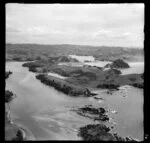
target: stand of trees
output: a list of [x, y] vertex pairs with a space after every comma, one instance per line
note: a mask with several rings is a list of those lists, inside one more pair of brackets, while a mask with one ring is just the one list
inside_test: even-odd
[[37, 72], [37, 68], [41, 67], [39, 68], [44, 67], [44, 64], [39, 62], [27, 62], [29, 63], [25, 63], [21, 66], [26, 67], [30, 68], [29, 69], [29, 71], [36, 72]]
[[104, 121], [108, 121], [109, 119], [108, 115], [106, 114], [106, 110], [103, 108], [102, 107], [98, 108], [96, 108], [87, 106], [85, 107], [79, 108], [77, 111], [78, 114], [82, 116], [87, 117], [94, 120], [95, 122], [95, 120]]
[[43, 83], [49, 86], [51, 86], [58, 90], [59, 91], [63, 92], [65, 94], [72, 96], [76, 96], [83, 95], [88, 97], [89, 96], [93, 95], [94, 94], [90, 92], [87, 88], [82, 88], [84, 89], [76, 87], [70, 85], [62, 84], [53, 80], [49, 79], [43, 74], [38, 74], [40, 75], [36, 75], [37, 80], [38, 79]]
[[82, 140], [89, 141], [99, 141], [97, 140], [101, 141], [99, 140], [103, 141], [106, 140], [115, 141], [115, 139], [111, 133], [109, 133], [110, 130], [106, 125], [102, 124], [90, 124], [86, 126], [80, 128], [79, 132], [79, 136], [80, 136], [84, 139]]
[[144, 83], [134, 83], [129, 85], [139, 88], [144, 88]]
[[107, 85], [105, 82], [104, 84], [100, 84], [96, 87], [98, 88], [107, 89], [114, 89], [118, 90], [119, 85], [107, 83]]
[[114, 60], [111, 64], [108, 64], [104, 67], [109, 68], [130, 68], [130, 66], [125, 62], [121, 59], [116, 59], [118, 60]]
[[116, 134], [118, 133], [110, 133], [110, 128], [103, 124], [90, 124], [88, 125], [87, 125], [83, 127], [80, 128], [79, 131], [78, 135], [82, 137], [84, 139], [82, 140], [89, 141], [122, 141], [120, 142], [124, 141], [122, 142], [129, 141], [135, 141], [137, 140], [127, 137], [123, 138], [118, 135]]

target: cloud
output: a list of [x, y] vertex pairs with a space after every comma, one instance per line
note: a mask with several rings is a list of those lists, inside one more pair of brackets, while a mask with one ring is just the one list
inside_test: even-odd
[[112, 32], [109, 30], [99, 30], [99, 31], [92, 33], [92, 38], [95, 38], [100, 36], [105, 37], [111, 36], [110, 35]]
[[119, 32], [108, 30], [99, 30], [99, 31], [92, 33], [91, 36], [94, 40], [95, 37], [96, 39], [101, 38], [116, 39], [131, 39], [135, 38], [135, 39], [143, 36], [144, 35], [128, 32]]
[[31, 27], [27, 28], [24, 32], [31, 35], [42, 35], [47, 33], [46, 29], [42, 27]]
[[138, 45], [142, 45], [143, 41], [142, 36], [144, 24], [144, 4], [72, 4], [74, 5], [68, 4], [31, 4], [33, 5], [27, 4], [6, 4], [6, 32], [9, 36], [5, 38], [9, 41], [12, 41], [12, 36], [14, 41], [18, 39], [23, 38], [21, 41], [26, 40], [32, 42], [32, 38], [34, 38], [34, 42], [36, 42], [36, 37], [38, 42], [44, 37], [43, 45], [45, 42], [51, 44], [57, 44], [58, 41], [63, 43], [64, 42], [69, 43], [80, 44], [83, 40], [87, 45], [92, 44], [101, 45], [101, 41], [99, 39], [105, 39], [105, 44], [112, 43], [113, 45], [113, 40], [118, 39], [118, 45], [126, 45], [131, 41], [138, 41], [133, 44]]
[[18, 29], [10, 27], [7, 27], [6, 32], [11, 33], [16, 33], [20, 32], [20, 31], [19, 27]]
[[58, 30], [52, 30], [46, 27], [31, 27], [27, 28], [24, 32], [24, 34], [27, 34], [35, 36], [43, 36], [46, 35], [44, 36], [53, 35], [59, 35], [66, 34], [66, 32]]

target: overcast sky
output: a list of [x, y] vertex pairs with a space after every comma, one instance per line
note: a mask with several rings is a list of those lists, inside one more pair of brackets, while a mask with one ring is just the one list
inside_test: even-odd
[[26, 43], [49, 44], [71, 44], [94, 45], [99, 46], [103, 45], [110, 46], [118, 46], [139, 47], [143, 47], [144, 33], [143, 31], [144, 27], [144, 4], [6, 4], [6, 43]]

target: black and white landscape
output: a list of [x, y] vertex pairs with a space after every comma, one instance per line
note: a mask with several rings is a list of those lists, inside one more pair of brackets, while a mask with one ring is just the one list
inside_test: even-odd
[[144, 27], [144, 4], [13, 4], [9, 3], [5, 5], [6, 11], [6, 47], [5, 92], [5, 140], [60, 140], [121, 141], [144, 141], [143, 112], [143, 106], [144, 100], [143, 96], [144, 82], [144, 35], [143, 31]]

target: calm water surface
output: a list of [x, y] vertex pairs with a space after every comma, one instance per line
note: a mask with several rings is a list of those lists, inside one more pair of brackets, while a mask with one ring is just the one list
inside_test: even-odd
[[[109, 114], [112, 119], [111, 120], [115, 127], [112, 131], [114, 132], [118, 132], [120, 136], [130, 136], [140, 140], [143, 140], [144, 135], [143, 128], [143, 102], [144, 104], [143, 97], [143, 90], [129, 86], [124, 86], [118, 91], [116, 91], [111, 95], [106, 94], [106, 90], [96, 92], [100, 94], [98, 96], [102, 97], [106, 100], [102, 103], [109, 111]], [[117, 111], [117, 113], [116, 114], [111, 111]]]
[[[91, 104], [95, 106], [104, 106], [110, 110], [109, 114], [113, 118], [111, 121], [116, 123], [116, 127], [114, 130], [122, 136], [130, 135], [142, 141], [143, 135], [143, 90], [135, 88], [130, 87], [126, 89], [121, 89], [120, 91], [114, 92], [114, 94], [110, 96], [105, 93], [106, 92], [102, 90], [96, 91], [100, 94], [97, 96], [103, 96], [105, 100], [103, 102], [99, 102], [91, 97], [89, 98], [82, 98], [80, 97], [76, 98], [70, 97], [59, 92], [58, 92], [53, 88], [46, 86], [39, 81], [35, 77], [35, 73], [29, 72], [27, 68], [20, 66], [24, 63], [20, 62], [7, 62], [6, 65], [6, 69], [12, 71], [13, 73], [9, 78], [6, 83], [7, 83], [6, 88], [13, 91], [17, 96], [11, 104], [11, 115], [14, 121], [26, 128], [32, 135], [35, 139], [40, 140], [77, 140], [81, 139], [76, 135], [79, 127], [92, 123], [97, 123], [85, 118], [78, 115], [74, 112], [70, 111], [70, 108], [80, 106]], [[117, 110], [119, 114], [112, 114], [111, 110]], [[122, 96], [127, 93], [127, 98]]]
[[[126, 62], [129, 64], [130, 68], [124, 69], [119, 69], [122, 73], [122, 75], [130, 74], [135, 73], [140, 74], [144, 72], [144, 62]], [[92, 66], [103, 67], [108, 64], [113, 63], [109, 61], [93, 61], [95, 62], [90, 62], [84, 63], [84, 64]]]
[[84, 56], [72, 55], [68, 55], [72, 58], [74, 58], [81, 62], [88, 61], [94, 61], [96, 59], [92, 56]]
[[130, 67], [131, 68], [121, 70], [122, 74], [123, 75], [132, 73], [136, 73], [139, 74], [144, 73], [144, 62], [132, 62], [128, 63]]

